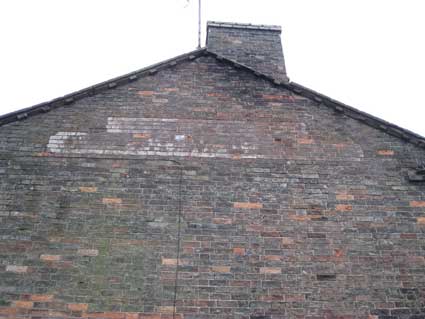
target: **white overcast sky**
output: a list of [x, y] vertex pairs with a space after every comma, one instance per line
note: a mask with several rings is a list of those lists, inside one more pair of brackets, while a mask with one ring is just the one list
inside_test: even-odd
[[[205, 24], [207, 20], [282, 25], [282, 38], [287, 70], [290, 79], [340, 101], [425, 136], [424, 98], [425, 52], [425, 0], [202, 0], [203, 46], [205, 39]], [[0, 0], [0, 115], [46, 101], [195, 49], [197, 45], [197, 0], [122, 0], [118, 1], [100, 0]]]

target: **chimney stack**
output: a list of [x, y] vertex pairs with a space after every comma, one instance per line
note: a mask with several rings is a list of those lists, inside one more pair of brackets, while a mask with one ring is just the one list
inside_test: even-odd
[[207, 24], [207, 36], [206, 45], [208, 49], [229, 59], [233, 60], [274, 78], [281, 81], [289, 81], [286, 72], [281, 41], [281, 26], [229, 23], [209, 21]]

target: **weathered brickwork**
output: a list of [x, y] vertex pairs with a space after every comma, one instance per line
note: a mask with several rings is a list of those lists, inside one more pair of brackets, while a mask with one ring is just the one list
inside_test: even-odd
[[409, 182], [407, 174], [425, 154], [424, 150], [330, 109], [318, 103], [285, 90], [244, 70], [237, 69], [210, 56], [203, 56], [49, 112], [0, 127], [0, 318], [208, 319], [213, 318], [265, 319], [306, 318], [420, 319], [425, 317], [425, 185]]
[[[284, 60], [280, 35], [282, 29], [278, 26], [254, 26], [243, 24], [231, 24], [216, 22], [208, 22], [207, 29], [207, 47], [223, 56], [253, 68], [258, 71], [271, 76], [276, 79], [281, 80], [288, 80]], [[271, 95], [272, 99], [275, 95]]]

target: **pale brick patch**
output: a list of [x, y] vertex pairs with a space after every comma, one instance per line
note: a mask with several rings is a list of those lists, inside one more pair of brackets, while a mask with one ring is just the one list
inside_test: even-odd
[[177, 259], [171, 258], [162, 258], [162, 263], [163, 265], [172, 266], [176, 266], [177, 264]]
[[281, 274], [281, 268], [277, 267], [261, 267], [260, 269], [260, 273], [263, 274]]
[[294, 239], [289, 237], [282, 237], [281, 241], [282, 245], [289, 245], [294, 243]]
[[188, 259], [180, 259], [178, 260], [174, 258], [162, 258], [162, 265], [169, 266], [177, 266], [177, 264], [180, 265], [188, 265], [189, 263]]
[[172, 314], [174, 311], [174, 307], [172, 306], [161, 306], [158, 308], [158, 312], [163, 313]]
[[260, 209], [264, 206], [260, 203], [242, 202], [235, 202], [234, 204], [234, 208], [247, 209]]
[[28, 272], [28, 266], [20, 266], [12, 265], [8, 265], [6, 266], [6, 270], [7, 272], [20, 273], [24, 273]]

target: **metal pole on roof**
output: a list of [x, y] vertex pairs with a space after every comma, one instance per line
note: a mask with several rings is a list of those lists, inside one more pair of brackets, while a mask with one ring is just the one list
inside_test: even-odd
[[199, 0], [198, 11], [198, 49], [202, 48], [201, 47], [201, 0]]

